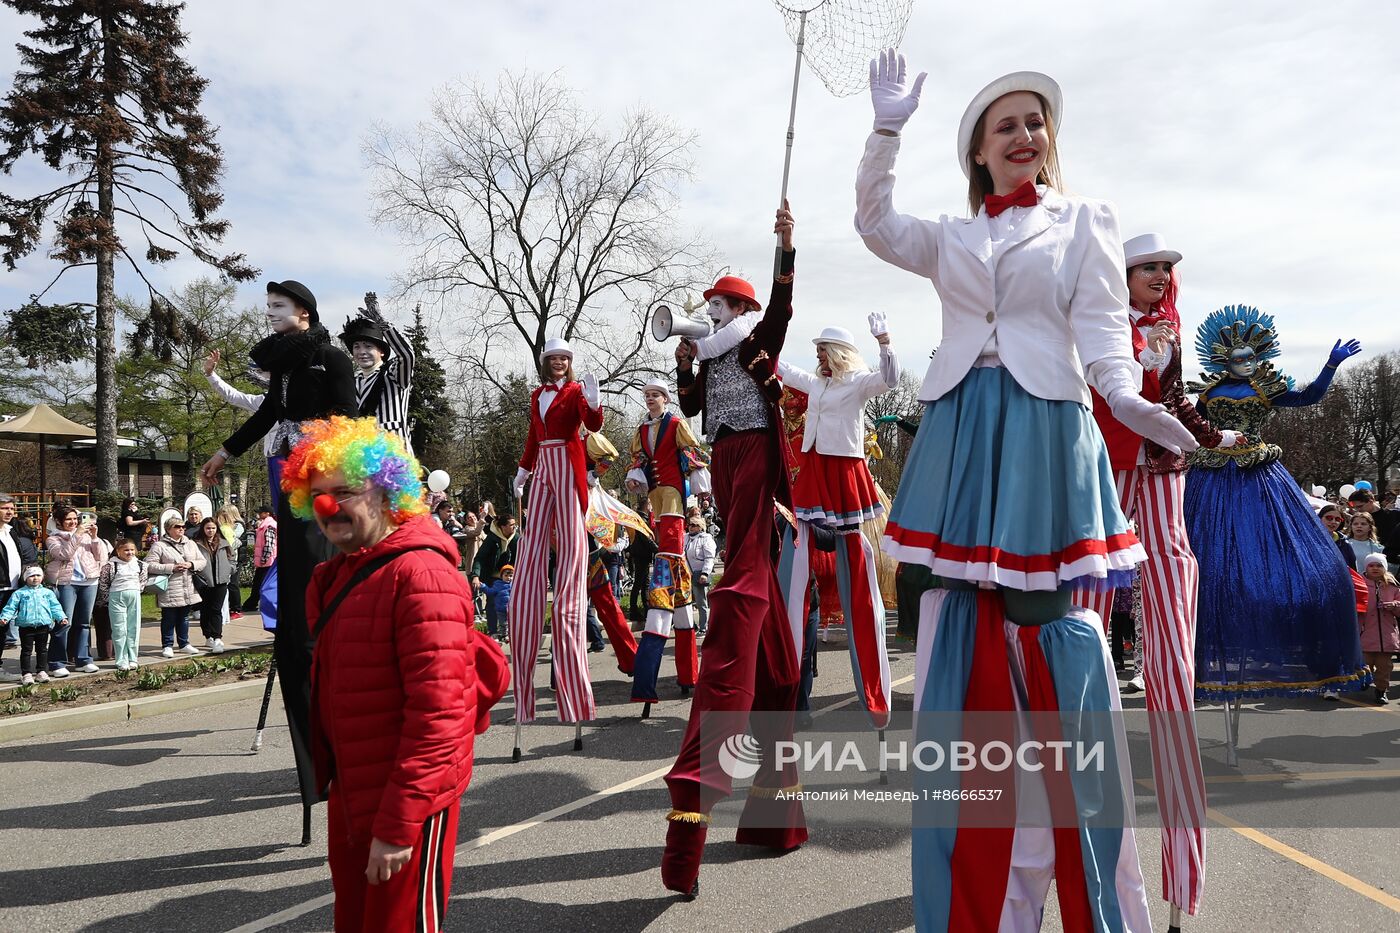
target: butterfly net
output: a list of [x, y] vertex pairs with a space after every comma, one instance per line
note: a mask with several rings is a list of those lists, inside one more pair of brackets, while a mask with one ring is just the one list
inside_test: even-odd
[[806, 14], [803, 57], [807, 65], [833, 95], [843, 97], [865, 90], [868, 86], [868, 63], [880, 50], [901, 46], [914, 0], [774, 0], [774, 5], [783, 16], [788, 37], [795, 43], [798, 39], [802, 18]]

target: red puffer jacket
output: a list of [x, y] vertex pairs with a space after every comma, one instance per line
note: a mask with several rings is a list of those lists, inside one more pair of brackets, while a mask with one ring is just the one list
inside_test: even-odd
[[427, 545], [432, 549], [411, 551], [374, 571], [347, 595], [321, 633], [315, 647], [312, 676], [312, 730], [318, 787], [324, 793], [332, 781], [350, 819], [346, 831], [354, 841], [375, 838], [397, 846], [413, 845], [421, 836], [424, 821], [462, 795], [471, 779], [474, 737], [487, 729], [490, 709], [504, 694], [510, 679], [505, 659], [497, 643], [474, 630], [471, 595], [456, 567], [457, 545], [428, 517], [411, 519], [375, 547], [350, 555], [339, 555], [315, 569], [307, 596], [307, 616], [311, 625], [362, 565], [378, 556]]

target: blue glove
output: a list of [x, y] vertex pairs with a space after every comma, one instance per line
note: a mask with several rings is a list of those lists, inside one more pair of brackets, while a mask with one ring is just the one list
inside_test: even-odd
[[1335, 344], [1329, 355], [1327, 366], [1335, 368], [1347, 359], [1361, 352], [1361, 345], [1356, 339], [1350, 339], [1344, 345], [1340, 339]]

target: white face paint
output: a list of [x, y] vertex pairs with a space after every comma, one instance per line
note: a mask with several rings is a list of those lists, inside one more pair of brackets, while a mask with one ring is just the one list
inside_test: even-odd
[[357, 340], [352, 342], [351, 349], [351, 354], [356, 365], [366, 372], [371, 372], [379, 368], [383, 361], [384, 355], [380, 347], [371, 341]]
[[289, 333], [296, 329], [300, 313], [294, 302], [288, 297], [279, 293], [268, 293], [266, 303], [266, 318], [272, 330], [277, 333], [282, 334]]
[[738, 315], [730, 302], [723, 297], [718, 295], [710, 299], [707, 306], [707, 312], [709, 316], [715, 323], [716, 331], [730, 323]]

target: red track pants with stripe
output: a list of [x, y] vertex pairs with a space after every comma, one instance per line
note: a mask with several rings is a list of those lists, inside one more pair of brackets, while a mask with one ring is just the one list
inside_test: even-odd
[[339, 933], [438, 933], [442, 930], [450, 891], [461, 801], [457, 801], [427, 820], [409, 862], [387, 881], [372, 886], [365, 877], [371, 840], [352, 841], [336, 828], [344, 826], [346, 818], [336, 788], [332, 782], [328, 808], [328, 856], [334, 891], [334, 930]]
[[540, 444], [528, 500], [527, 520], [508, 615], [512, 677], [518, 722], [529, 723], [535, 719], [534, 670], [542, 640], [551, 544], [556, 550], [555, 595], [551, 622], [557, 702], [560, 722], [570, 723], [595, 719], [595, 703], [588, 672], [585, 611], [588, 540], [574, 477], [563, 442], [549, 441]]
[[[1142, 566], [1144, 675], [1157, 795], [1162, 822], [1163, 898], [1193, 916], [1199, 908], [1204, 872], [1206, 794], [1194, 716], [1194, 649], [1199, 568], [1189, 543], [1183, 515], [1184, 473], [1151, 473], [1143, 466], [1115, 473], [1120, 504], [1127, 519], [1136, 521], [1149, 560]], [[1108, 620], [1113, 591], [1097, 592], [1076, 591], [1075, 602]]]

